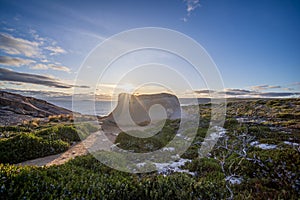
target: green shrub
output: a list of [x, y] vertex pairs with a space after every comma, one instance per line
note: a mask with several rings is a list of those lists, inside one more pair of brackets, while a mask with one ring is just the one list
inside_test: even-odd
[[[226, 186], [225, 178], [218, 162], [212, 158], [195, 159], [192, 163], [187, 164], [184, 168], [197, 172], [197, 176], [192, 176], [182, 173], [172, 173], [165, 176], [152, 173], [141, 175], [131, 174], [122, 172], [109, 168], [98, 161], [92, 155], [77, 157], [63, 165], [48, 167], [19, 167], [11, 165], [0, 164], [0, 196], [4, 199], [114, 199], [226, 199], [231, 196]], [[275, 199], [296, 199], [299, 194], [299, 189], [297, 192], [297, 178], [299, 179], [297, 172], [299, 164], [299, 159], [295, 152], [282, 152], [277, 151], [272, 158], [275, 162], [268, 165], [268, 171], [264, 172], [267, 168], [258, 170], [259, 166], [257, 164], [244, 160], [240, 160], [232, 164], [232, 168], [242, 167], [241, 175], [243, 178], [242, 184], [230, 185], [236, 199], [266, 199], [270, 198]], [[295, 173], [292, 179], [288, 179], [289, 174], [284, 174], [281, 178], [274, 176], [274, 172], [281, 172], [284, 159], [289, 164], [286, 169]], [[271, 155], [267, 153], [255, 152], [264, 160]], [[295, 165], [289, 165], [292, 160]], [[252, 173], [260, 173], [256, 175]]]
[[236, 128], [239, 124], [237, 120], [233, 118], [230, 118], [226, 119], [226, 120], [224, 124], [224, 128], [228, 129], [232, 129]]
[[[299, 143], [300, 137], [297, 117], [290, 120], [291, 115], [298, 116], [295, 106], [300, 105], [300, 101], [295, 99], [269, 100], [259, 100], [235, 102], [228, 104], [228, 118], [225, 124], [227, 137], [220, 138], [208, 158], [199, 158], [197, 152], [206, 134], [210, 118], [210, 108], [200, 105], [201, 118], [197, 134], [188, 150], [181, 157], [193, 159], [193, 161], [180, 168], [195, 172], [194, 176], [185, 173], [169, 172], [166, 176], [155, 172], [142, 174], [129, 174], [112, 169], [103, 164], [90, 155], [78, 157], [60, 166], [44, 167], [22, 167], [0, 164], [0, 199], [229, 199], [232, 191], [233, 199], [299, 199], [300, 193], [300, 155], [298, 145], [293, 147], [282, 142], [287, 141]], [[23, 129], [19, 127], [6, 128], [6, 132], [10, 134], [8, 138], [0, 139], [0, 161], [13, 163], [62, 151], [68, 148], [69, 143], [85, 137], [98, 129], [89, 123], [76, 124], [76, 128], [72, 125], [57, 125], [50, 127], [50, 122], [32, 133], [30, 129]], [[124, 133], [119, 134], [116, 141], [121, 148], [141, 152], [147, 152], [164, 147], [175, 135], [178, 129], [180, 121], [167, 120], [162, 131], [150, 138], [136, 138]], [[108, 162], [118, 159], [123, 167], [129, 163], [127, 156], [112, 156], [107, 152], [97, 157]], [[265, 119], [263, 124], [252, 123], [240, 124], [235, 119], [236, 115]], [[266, 150], [251, 146], [250, 141], [257, 141], [261, 143], [278, 144], [276, 149]], [[193, 129], [192, 121], [183, 124], [184, 130], [181, 135], [191, 136]], [[224, 178], [232, 175], [241, 178], [241, 184], [233, 184]], [[277, 130], [270, 129], [271, 125], [272, 126], [281, 128]], [[249, 139], [247, 144], [243, 146], [243, 140]], [[287, 132], [280, 131], [284, 128], [289, 128]]]
[[134, 135], [138, 135], [137, 136], [143, 132], [137, 131], [131, 131], [131, 135], [130, 135], [124, 132], [119, 133], [115, 141], [116, 144], [120, 144], [118, 146], [123, 149], [128, 150], [135, 151], [133, 152], [143, 153], [158, 150], [162, 148], [168, 144], [175, 136], [178, 128], [178, 124], [181, 123], [177, 120], [171, 121], [172, 120], [167, 120], [162, 130], [153, 136], [148, 138], [143, 138], [131, 136]]
[[[73, 125], [57, 125], [50, 127], [41, 129], [31, 133], [29, 133], [30, 129], [22, 127], [1, 127], [2, 130], [9, 131], [13, 131], [9, 136], [9, 138], [4, 138], [0, 139], [0, 163], [16, 163], [35, 158], [42, 157], [59, 153], [66, 151], [70, 145], [71, 142], [76, 142], [81, 140], [80, 136], [85, 137], [91, 133], [96, 131], [98, 129], [92, 125], [87, 123], [79, 124], [75, 129]], [[27, 131], [27, 133], [15, 132], [20, 130], [21, 131]]]
[[69, 125], [59, 125], [43, 129], [36, 132], [35, 135], [36, 135], [45, 139], [56, 140], [60, 139], [66, 142], [76, 141], [80, 141], [80, 136], [79, 138], [78, 132], [73, 126]]
[[300, 114], [292, 113], [280, 113], [276, 114], [277, 119], [278, 118], [291, 119], [300, 119]]
[[97, 130], [98, 132], [98, 128], [90, 123], [79, 123], [81, 124], [76, 124], [75, 127], [77, 131], [77, 133], [80, 137], [82, 139], [86, 138], [86, 137], [92, 133], [96, 132]]
[[69, 144], [61, 140], [47, 140], [37, 136], [32, 133], [23, 133], [14, 137], [0, 140], [0, 159], [1, 163], [16, 163], [35, 158], [42, 157], [55, 154], [60, 153], [68, 149]]
[[[215, 159], [209, 158], [199, 158], [195, 159], [191, 162], [186, 164], [184, 168], [184, 169], [188, 169], [189, 171], [196, 172], [198, 177], [211, 177], [215, 179], [217, 178], [216, 174], [222, 173], [220, 165]], [[219, 179], [223, 179], [225, 178], [223, 174]]]
[[6, 132], [4, 131], [15, 132], [29, 132], [32, 130], [30, 129], [25, 127], [19, 126], [0, 126], [0, 132]]
[[[19, 167], [0, 164], [0, 195], [5, 199], [97, 199], [196, 199], [200, 197], [216, 197], [225, 196], [222, 193], [222, 188], [207, 181], [198, 182], [190, 176], [186, 174], [176, 173], [166, 176], [150, 174], [140, 178], [136, 175], [117, 171], [109, 168], [99, 162], [89, 155], [89, 156], [78, 157], [71, 161], [63, 165], [46, 168], [26, 167]], [[215, 194], [217, 188], [219, 193]]]
[[30, 129], [25, 127], [19, 126], [0, 126], [0, 131], [1, 137], [6, 138], [12, 137], [24, 132], [29, 132], [32, 130]]

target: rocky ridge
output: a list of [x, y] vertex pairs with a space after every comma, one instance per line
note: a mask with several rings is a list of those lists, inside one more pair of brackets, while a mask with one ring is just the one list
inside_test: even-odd
[[7, 92], [3, 91], [0, 91], [0, 125], [9, 125], [21, 123], [25, 120], [30, 120], [34, 118], [45, 118], [53, 115], [68, 114], [72, 114], [72, 111], [66, 109], [61, 107], [56, 106], [43, 100], [38, 99], [31, 97], [27, 97], [17, 94]]

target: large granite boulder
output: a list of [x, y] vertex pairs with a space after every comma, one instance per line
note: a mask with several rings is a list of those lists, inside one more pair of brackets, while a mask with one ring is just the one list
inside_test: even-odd
[[169, 119], [180, 119], [181, 115], [181, 111], [180, 104], [178, 98], [174, 95], [166, 93], [155, 94], [133, 95], [125, 93], [121, 93], [118, 98], [118, 102], [116, 108], [108, 115], [107, 120], [108, 120], [117, 124], [130, 124], [133, 122], [138, 125], [148, 125], [151, 121]]

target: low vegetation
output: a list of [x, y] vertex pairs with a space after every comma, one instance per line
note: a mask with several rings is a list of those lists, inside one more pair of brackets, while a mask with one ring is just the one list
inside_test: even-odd
[[[128, 150], [132, 151], [136, 153], [143, 153], [155, 151], [160, 149], [167, 145], [175, 136], [177, 132], [180, 122], [180, 120], [167, 120], [164, 125], [162, 129], [156, 134], [152, 137], [143, 138], [131, 136], [134, 135], [139, 135], [141, 131], [132, 131], [131, 135], [128, 134], [124, 132], [121, 132], [117, 137], [115, 143], [119, 144], [118, 147], [122, 148], [120, 149]], [[144, 132], [152, 133], [151, 132], [153, 131], [151, 130], [146, 130]], [[156, 132], [156, 130], [152, 130], [154, 131]]]
[[70, 146], [73, 142], [78, 142], [82, 139], [80, 137], [84, 138], [89, 134], [93, 132], [97, 131], [97, 128], [87, 123], [83, 123], [85, 124], [77, 125], [75, 129], [74, 125], [62, 125], [60, 124], [49, 127], [42, 127], [34, 129], [30, 129], [23, 127], [2, 127], [2, 133], [4, 137], [0, 141], [0, 159], [1, 163], [17, 163], [28, 160], [45, 156], [52, 155], [66, 151]]
[[[79, 141], [80, 136], [85, 137], [89, 131], [96, 131], [95, 127], [86, 124], [76, 129], [70, 124], [54, 124], [35, 127], [2, 127], [0, 143], [0, 196], [5, 199], [298, 199], [300, 195], [300, 121], [298, 117], [300, 112], [300, 103], [299, 99], [229, 101], [225, 126], [225, 134], [221, 136], [214, 148], [208, 155], [199, 157], [198, 149], [205, 141], [210, 115], [210, 104], [200, 106], [201, 117], [197, 133], [187, 151], [177, 159], [186, 159], [190, 161], [179, 167], [182, 171], [155, 172], [140, 174], [130, 174], [109, 168], [90, 155], [78, 157], [60, 166], [42, 167], [24, 167], [8, 164], [30, 159], [30, 157], [40, 157], [51, 152], [61, 152], [68, 148], [73, 142]], [[120, 133], [115, 142], [120, 148], [137, 152], [147, 152], [159, 149], [165, 146], [177, 133], [179, 122], [168, 120], [161, 131], [153, 137], [143, 139], [134, 137], [125, 133]], [[187, 127], [184, 134], [188, 136], [190, 131]]]

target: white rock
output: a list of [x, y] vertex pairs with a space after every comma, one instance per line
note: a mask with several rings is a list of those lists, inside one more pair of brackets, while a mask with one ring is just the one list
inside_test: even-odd
[[172, 152], [176, 150], [175, 149], [174, 147], [165, 147], [161, 150], [166, 151]]
[[293, 146], [299, 146], [299, 144], [297, 143], [293, 143], [288, 141], [284, 141], [284, 145], [285, 144]]
[[180, 169], [180, 167], [185, 165], [187, 162], [191, 162], [192, 161], [188, 159], [184, 159], [182, 158], [177, 161], [175, 161], [168, 163], [153, 163], [156, 167], [158, 171], [158, 173], [165, 174], [169, 171], [176, 172], [186, 173], [190, 174], [194, 176], [196, 174], [193, 172], [191, 172], [187, 170]]
[[229, 181], [230, 184], [242, 184], [240, 183], [244, 180], [240, 177], [232, 176], [228, 176], [224, 179], [227, 181]]
[[272, 149], [276, 149], [277, 147], [277, 145], [271, 144], [259, 144], [257, 145], [256, 146], [256, 147], [266, 150]]

